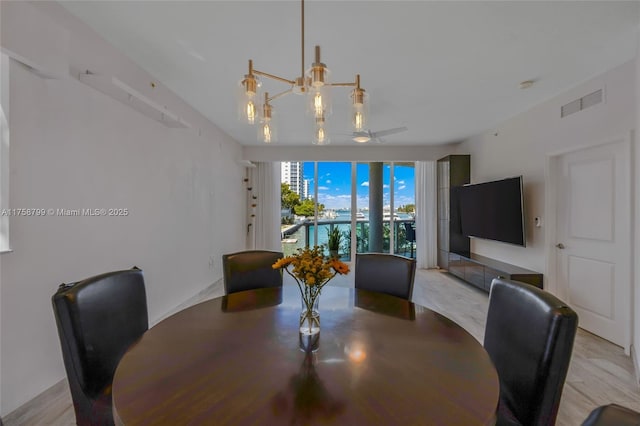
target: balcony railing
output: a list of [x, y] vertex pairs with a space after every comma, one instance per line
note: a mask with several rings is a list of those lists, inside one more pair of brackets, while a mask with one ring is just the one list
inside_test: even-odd
[[[328, 233], [336, 227], [340, 229], [342, 236], [339, 253], [341, 259], [347, 261], [351, 260], [351, 220], [318, 220], [318, 242], [314, 242], [315, 223], [310, 221], [301, 223], [288, 228], [283, 236], [283, 250], [286, 255], [293, 253], [297, 248], [318, 245], [327, 245]], [[396, 219], [393, 222], [394, 230], [393, 253], [415, 258], [415, 243], [414, 219]], [[356, 223], [356, 253], [362, 253], [369, 252], [369, 220], [358, 219]], [[383, 252], [390, 253], [390, 220], [383, 220]], [[287, 239], [287, 236], [296, 237]]]

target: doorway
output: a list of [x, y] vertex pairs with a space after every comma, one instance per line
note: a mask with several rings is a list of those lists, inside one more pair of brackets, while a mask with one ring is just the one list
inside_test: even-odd
[[553, 193], [549, 198], [551, 206], [549, 212], [554, 223], [547, 235], [549, 250], [550, 280], [559, 297], [564, 300], [579, 314], [579, 327], [623, 347], [629, 354], [631, 337], [631, 258], [632, 254], [631, 189], [631, 150], [630, 137], [623, 137], [611, 142], [559, 154], [550, 158], [550, 187]]

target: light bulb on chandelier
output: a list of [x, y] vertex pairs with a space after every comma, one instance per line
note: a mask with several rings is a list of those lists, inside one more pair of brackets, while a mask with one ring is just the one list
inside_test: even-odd
[[247, 101], [246, 112], [247, 119], [250, 124], [254, 124], [255, 123], [256, 115], [256, 108], [254, 102], [251, 100]]
[[269, 96], [266, 91], [264, 98], [265, 98], [261, 113], [260, 120], [260, 126], [258, 126], [258, 140], [266, 143], [270, 143], [276, 140], [277, 136], [275, 122], [273, 119], [275, 114], [275, 112], [269, 102]]
[[325, 120], [323, 116], [315, 118], [315, 124], [314, 135], [312, 143], [316, 145], [326, 145], [330, 143], [330, 139], [325, 127]]
[[270, 124], [271, 123], [264, 123], [262, 126], [262, 138], [263, 142], [267, 143], [271, 143], [273, 138], [274, 138]]
[[310, 87], [308, 91], [307, 100], [307, 114], [315, 119], [321, 117], [328, 117], [332, 114], [331, 101], [331, 95], [330, 86], [325, 85], [320, 87]]
[[352, 124], [354, 131], [359, 132], [363, 131], [365, 128], [368, 115], [368, 94], [360, 86], [360, 76], [356, 75], [356, 87], [352, 90], [351, 95], [352, 102], [351, 109]]
[[257, 117], [257, 109], [255, 100], [256, 100], [259, 88], [261, 84], [253, 74], [253, 68], [252, 61], [249, 61], [249, 73], [245, 75], [243, 80], [240, 81], [238, 93], [238, 118], [242, 121], [246, 122], [249, 124], [255, 124]]

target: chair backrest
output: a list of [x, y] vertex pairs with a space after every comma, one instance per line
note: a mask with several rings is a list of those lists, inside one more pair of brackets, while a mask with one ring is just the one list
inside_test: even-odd
[[411, 242], [416, 242], [415, 229], [412, 224], [408, 222], [403, 222], [404, 225], [406, 233], [406, 241]]
[[275, 270], [271, 267], [277, 260], [283, 257], [283, 252], [260, 250], [252, 250], [223, 255], [223, 271], [225, 291], [228, 294], [246, 290], [261, 288], [282, 286], [283, 280], [281, 270]]
[[63, 358], [73, 400], [78, 424], [103, 424], [103, 419], [95, 419], [94, 403], [104, 397], [105, 389], [109, 390], [106, 413], [110, 413], [110, 388], [115, 370], [121, 358], [129, 347], [148, 329], [148, 317], [145, 285], [142, 271], [137, 268], [128, 270], [111, 272], [99, 275], [71, 284], [62, 284], [52, 298], [53, 308], [61, 344]]
[[355, 281], [355, 287], [361, 289], [389, 294], [410, 301], [412, 296], [416, 265], [415, 259], [407, 258], [403, 256], [381, 253], [356, 254]]
[[491, 289], [484, 341], [484, 346], [491, 358], [497, 370], [500, 382], [500, 404], [523, 425], [551, 425], [555, 423], [563, 387], [570, 361], [578, 322], [577, 314], [563, 302], [548, 292], [527, 284], [503, 279], [493, 279]]

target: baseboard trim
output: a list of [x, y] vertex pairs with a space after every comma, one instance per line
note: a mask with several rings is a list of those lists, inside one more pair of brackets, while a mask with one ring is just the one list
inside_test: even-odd
[[6, 426], [17, 425], [31, 424], [43, 422], [39, 424], [47, 423], [47, 419], [38, 419], [33, 416], [33, 412], [47, 412], [47, 408], [55, 404], [60, 404], [61, 400], [66, 407], [66, 402], [71, 400], [69, 387], [67, 379], [64, 378], [39, 394], [2, 418]]
[[162, 315], [154, 321], [150, 321], [150, 327], [156, 324], [170, 316], [195, 304], [206, 300], [224, 295], [223, 281], [221, 279], [211, 284], [199, 292], [180, 303]]
[[635, 345], [632, 344], [630, 348], [630, 352], [634, 367], [635, 378], [636, 384], [640, 385], [640, 362], [638, 359], [638, 353], [636, 352]]

